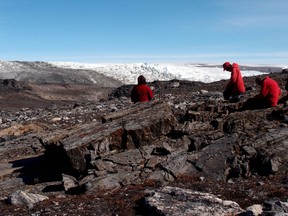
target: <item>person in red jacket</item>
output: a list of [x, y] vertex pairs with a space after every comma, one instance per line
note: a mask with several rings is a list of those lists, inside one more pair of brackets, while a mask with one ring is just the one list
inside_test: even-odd
[[229, 81], [224, 90], [223, 95], [225, 100], [230, 100], [230, 102], [239, 102], [240, 98], [239, 97], [241, 94], [245, 92], [245, 87], [241, 72], [238, 64], [235, 63], [231, 64], [229, 63], [231, 62], [225, 62], [223, 65], [223, 70], [231, 72], [231, 76]]
[[255, 96], [254, 97], [249, 99], [245, 102], [244, 107], [247, 109], [262, 109], [277, 106], [279, 98], [281, 94], [281, 90], [277, 82], [268, 76], [267, 76], [263, 78], [259, 77], [256, 77], [255, 81], [259, 86], [260, 84], [261, 88], [260, 93]]
[[254, 97], [257, 98], [261, 101], [263, 101], [265, 107], [273, 107], [277, 105], [278, 103], [279, 97], [281, 94], [281, 90], [277, 82], [268, 76], [267, 76], [263, 78], [259, 77], [256, 77], [255, 82], [259, 85], [261, 86], [261, 90], [259, 94]]
[[154, 96], [152, 91], [150, 87], [146, 84], [146, 80], [144, 76], [142, 75], [137, 78], [138, 83], [137, 85], [133, 87], [131, 94], [131, 98], [132, 102], [136, 103], [139, 102], [146, 102], [152, 100]]

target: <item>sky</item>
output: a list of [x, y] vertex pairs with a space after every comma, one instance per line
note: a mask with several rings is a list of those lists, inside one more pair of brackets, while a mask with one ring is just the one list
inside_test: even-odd
[[287, 65], [288, 61], [288, 12], [288, 0], [161, 0], [0, 0], [0, 60], [13, 61], [56, 61], [90, 63], [130, 63], [137, 62], [158, 63], [165, 62], [214, 63], [235, 62], [239, 64], [260, 64]]

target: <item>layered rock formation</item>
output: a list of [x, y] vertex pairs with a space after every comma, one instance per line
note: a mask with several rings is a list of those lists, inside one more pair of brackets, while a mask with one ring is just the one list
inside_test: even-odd
[[[124, 86], [112, 92], [110, 99], [92, 102], [84, 101], [61, 103], [46, 107], [24, 108], [9, 111], [5, 110], [1, 111], [1, 138], [0, 155], [1, 177], [0, 186], [2, 190], [1, 199], [4, 204], [15, 191], [21, 190], [33, 194], [43, 195], [52, 200], [56, 197], [64, 196], [66, 200], [73, 196], [89, 196], [100, 193], [114, 193], [116, 200], [118, 194], [130, 187], [141, 187], [140, 198], [134, 203], [142, 209], [144, 215], [199, 215], [202, 208], [202, 215], [224, 215], [257, 212], [245, 208], [253, 204], [260, 204], [262, 212], [278, 212], [274, 209], [265, 207], [264, 200], [273, 206], [282, 201], [281, 211], [286, 212], [284, 206], [287, 192], [285, 178], [288, 159], [285, 152], [287, 143], [287, 109], [283, 105], [263, 110], [242, 110], [242, 105], [246, 99], [256, 94], [257, 89], [247, 92], [239, 103], [224, 102], [220, 91], [216, 91], [221, 82], [205, 85], [200, 83], [175, 81], [152, 84], [157, 97], [149, 103], [132, 104], [126, 94], [132, 86]], [[238, 195], [229, 194], [229, 190], [238, 186], [239, 193], [233, 192]], [[244, 192], [243, 198], [239, 197], [246, 184], [250, 188]], [[279, 199], [272, 203], [271, 197]], [[33, 209], [37, 209], [37, 205], [33, 203]], [[271, 189], [273, 184], [277, 189]]]

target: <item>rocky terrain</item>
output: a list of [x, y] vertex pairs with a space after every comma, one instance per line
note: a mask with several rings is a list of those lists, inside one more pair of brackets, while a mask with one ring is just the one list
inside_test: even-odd
[[[0, 80], [0, 183], [1, 191], [0, 215], [278, 215], [288, 215], [287, 143], [287, 132], [288, 116], [286, 104], [281, 104], [274, 108], [259, 110], [242, 110], [243, 102], [258, 93], [259, 89], [254, 82], [255, 77], [245, 77], [244, 80], [248, 90], [238, 103], [223, 101], [222, 92], [227, 80], [207, 84], [203, 83], [177, 80], [149, 82], [155, 94], [155, 99], [148, 103], [132, 104], [129, 97], [132, 86], [115, 82], [109, 86], [102, 86], [91, 83], [39, 83], [6, 79]], [[284, 89], [286, 74], [274, 70], [269, 76], [278, 81], [284, 95], [287, 93]]]

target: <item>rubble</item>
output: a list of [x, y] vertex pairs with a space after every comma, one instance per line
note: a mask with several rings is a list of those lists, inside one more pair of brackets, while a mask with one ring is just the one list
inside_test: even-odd
[[[287, 172], [287, 123], [284, 119], [288, 109], [283, 105], [263, 110], [242, 110], [243, 101], [256, 93], [257, 89], [249, 91], [239, 103], [231, 103], [223, 101], [220, 90], [221, 81], [213, 84], [206, 84], [175, 81], [158, 83], [155, 87], [156, 98], [152, 102], [132, 104], [127, 94], [132, 86], [124, 86], [108, 95], [106, 100], [100, 99], [93, 102], [85, 100], [60, 102], [50, 106], [41, 106], [32, 108], [22, 107], [11, 109], [1, 109], [0, 146], [0, 163], [1, 171], [0, 180], [2, 209], [9, 208], [6, 203], [10, 194], [20, 190], [49, 197], [48, 200], [33, 205], [34, 211], [40, 211], [42, 205], [62, 196], [64, 200], [74, 196], [80, 199], [97, 195], [107, 199], [109, 193], [116, 199], [129, 188], [138, 187], [138, 193], [132, 192], [129, 196], [139, 196], [132, 203], [144, 212], [153, 209], [155, 215], [197, 215], [197, 211], [211, 215], [236, 214], [262, 211], [248, 206], [261, 205], [263, 212], [272, 211], [276, 212], [275, 208], [265, 208], [265, 201], [269, 201], [271, 197], [276, 197], [283, 208], [277, 212], [285, 212], [285, 200], [287, 196], [287, 186], [284, 180]], [[213, 201], [200, 201], [200, 197], [213, 197]], [[140, 215], [131, 209], [125, 215]], [[215, 203], [217, 207], [208, 207], [208, 203]], [[161, 97], [158, 95], [161, 84]], [[25, 212], [25, 208], [18, 211]], [[121, 215], [121, 208], [117, 211]]]

